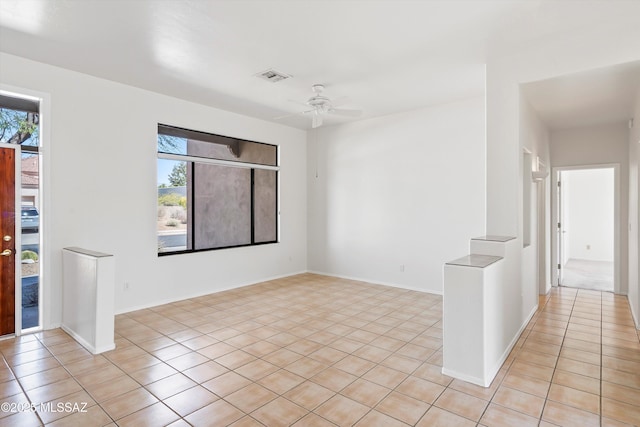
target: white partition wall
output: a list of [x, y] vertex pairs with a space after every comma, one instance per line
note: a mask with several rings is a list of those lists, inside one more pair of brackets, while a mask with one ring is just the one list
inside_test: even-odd
[[82, 345], [94, 354], [114, 349], [114, 300], [115, 260], [113, 255], [88, 250], [75, 247], [63, 248], [63, 311], [61, 327]]
[[520, 335], [530, 316], [522, 321], [521, 289], [518, 279], [517, 262], [520, 249], [520, 240], [513, 237], [499, 236], [483, 236], [470, 240], [470, 255], [444, 264], [443, 272], [444, 281], [443, 306], [443, 374], [485, 387], [489, 387]]
[[491, 343], [495, 340], [490, 318], [499, 310], [496, 297], [499, 279], [504, 269], [503, 258], [498, 256], [470, 255], [447, 263], [444, 268], [443, 319], [443, 374], [482, 386], [488, 387], [493, 379], [490, 355]]

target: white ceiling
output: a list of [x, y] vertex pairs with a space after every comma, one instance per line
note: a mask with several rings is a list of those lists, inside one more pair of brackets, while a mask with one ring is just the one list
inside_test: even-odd
[[563, 76], [547, 80], [529, 83], [522, 85], [522, 92], [549, 129], [553, 130], [573, 128], [594, 125], [624, 122], [631, 118], [636, 97], [640, 88], [640, 61]]
[[[489, 56], [507, 54], [544, 39], [570, 37], [575, 30], [600, 32], [621, 25], [636, 25], [640, 10], [640, 0], [573, 1], [569, 0], [439, 0], [387, 1], [291, 0], [287, 1], [159, 0], [0, 0], [0, 51], [17, 55], [177, 97], [268, 120], [304, 109], [291, 100], [303, 102], [311, 95], [310, 86], [316, 83], [326, 84], [329, 98], [348, 96], [352, 102], [342, 107], [364, 109], [363, 118], [385, 115], [484, 94], [484, 65]], [[253, 75], [272, 67], [294, 77], [279, 83], [264, 82]], [[279, 122], [305, 129], [311, 124], [307, 117], [295, 116]], [[354, 119], [332, 117], [327, 124]]]

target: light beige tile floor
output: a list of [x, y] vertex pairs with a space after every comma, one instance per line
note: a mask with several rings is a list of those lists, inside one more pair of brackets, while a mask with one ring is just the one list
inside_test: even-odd
[[440, 296], [353, 281], [305, 274], [120, 315], [116, 320], [116, 350], [94, 357], [59, 329], [0, 342], [0, 402], [14, 406], [51, 402], [51, 407], [16, 413], [0, 412], [0, 426], [189, 426], [421, 426], [543, 426], [640, 425], [640, 341], [634, 327], [626, 298], [608, 293], [561, 288], [540, 299], [540, 306], [490, 388], [482, 388], [442, 375], [442, 301]]

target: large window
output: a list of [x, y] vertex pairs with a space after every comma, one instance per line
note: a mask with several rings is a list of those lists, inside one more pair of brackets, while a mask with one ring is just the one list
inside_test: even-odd
[[183, 129], [165, 125], [158, 125], [158, 207], [157, 226], [159, 255], [235, 247], [278, 242], [278, 146]]

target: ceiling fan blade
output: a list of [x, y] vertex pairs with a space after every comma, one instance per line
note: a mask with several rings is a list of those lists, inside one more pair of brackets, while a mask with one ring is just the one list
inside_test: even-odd
[[288, 102], [290, 102], [294, 103], [299, 106], [303, 106], [303, 107], [307, 108], [310, 106], [305, 102], [301, 102], [297, 100], [287, 99]]
[[311, 109], [313, 110], [309, 110], [293, 113], [292, 113], [280, 116], [274, 117], [273, 120], [278, 120], [290, 117], [299, 116], [297, 115], [302, 115], [315, 112], [315, 110]]
[[338, 115], [352, 117], [358, 117], [362, 115], [362, 110], [339, 109], [338, 109], [332, 109], [328, 111], [331, 114]]
[[347, 104], [350, 102], [350, 98], [346, 96], [343, 96], [331, 101], [332, 106], [336, 107], [339, 106]]
[[301, 113], [293, 113], [291, 114], [287, 114], [279, 116], [273, 118], [273, 120], [278, 120], [286, 118], [295, 116]]

